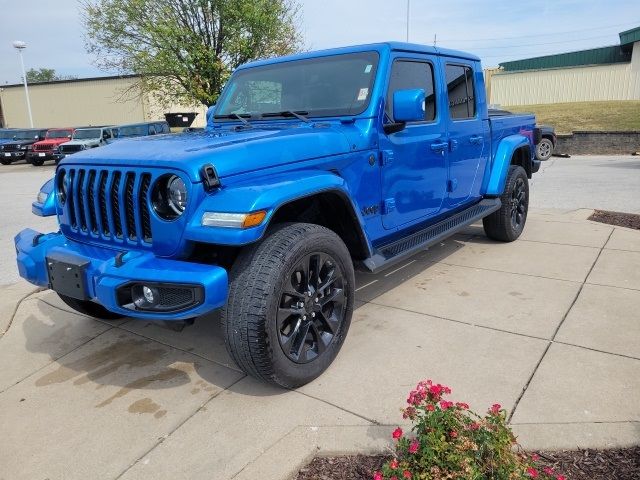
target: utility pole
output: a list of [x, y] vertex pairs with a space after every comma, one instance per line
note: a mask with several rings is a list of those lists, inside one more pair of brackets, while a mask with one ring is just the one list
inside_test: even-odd
[[406, 28], [406, 41], [409, 42], [410, 28], [410, 0], [407, 0], [407, 9]]
[[18, 52], [20, 59], [22, 71], [22, 75], [25, 92], [27, 106], [30, 125], [31, 128], [33, 128], [33, 121], [31, 108], [29, 95], [26, 75], [23, 57], [22, 51], [27, 47], [26, 43], [21, 41], [14, 41], [13, 46]]

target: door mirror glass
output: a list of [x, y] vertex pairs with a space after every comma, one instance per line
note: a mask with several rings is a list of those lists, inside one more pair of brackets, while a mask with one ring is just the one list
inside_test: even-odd
[[408, 89], [395, 91], [393, 95], [393, 117], [396, 122], [404, 122], [423, 121], [425, 117], [425, 91], [422, 89]]

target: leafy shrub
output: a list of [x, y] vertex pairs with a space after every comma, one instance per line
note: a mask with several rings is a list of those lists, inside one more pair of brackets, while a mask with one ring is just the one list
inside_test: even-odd
[[412, 420], [412, 434], [408, 437], [399, 426], [394, 430], [392, 436], [396, 444], [394, 458], [383, 466], [382, 471], [375, 473], [374, 480], [403, 480], [407, 479], [424, 480], [518, 480], [523, 479], [554, 480], [566, 480], [563, 475], [558, 474], [548, 467], [538, 466], [538, 457], [526, 455], [517, 445], [516, 439], [506, 421], [506, 412], [498, 403], [491, 406], [485, 415], [481, 416], [471, 411], [466, 403], [449, 401], [443, 398], [451, 394], [449, 387], [426, 380], [419, 383], [410, 393], [407, 400], [408, 405], [403, 411], [403, 418]]

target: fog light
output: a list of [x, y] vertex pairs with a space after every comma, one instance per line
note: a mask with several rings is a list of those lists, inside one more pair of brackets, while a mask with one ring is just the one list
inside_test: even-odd
[[155, 299], [153, 290], [147, 286], [143, 286], [143, 295], [145, 299], [148, 303], [153, 304]]
[[139, 285], [139, 284], [132, 287], [132, 298], [133, 302], [137, 308], [146, 309], [152, 308], [156, 306], [160, 299], [159, 292], [157, 288], [145, 285]]

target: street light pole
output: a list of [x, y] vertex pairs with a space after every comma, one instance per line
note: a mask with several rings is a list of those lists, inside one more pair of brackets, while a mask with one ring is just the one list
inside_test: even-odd
[[23, 57], [22, 51], [27, 47], [26, 43], [21, 41], [14, 41], [13, 46], [18, 52], [20, 59], [21, 64], [23, 81], [25, 92], [27, 106], [30, 125], [31, 128], [33, 128], [33, 121], [31, 108], [26, 75]]
[[406, 29], [406, 41], [409, 42], [410, 24], [410, 0], [407, 0], [407, 10]]

